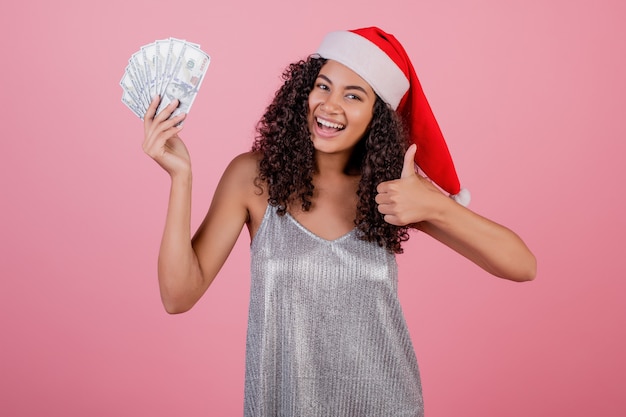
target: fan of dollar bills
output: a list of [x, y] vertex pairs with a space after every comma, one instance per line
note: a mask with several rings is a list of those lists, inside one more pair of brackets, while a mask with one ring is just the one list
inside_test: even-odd
[[178, 99], [179, 105], [171, 117], [181, 113], [188, 113], [197, 94], [210, 62], [210, 56], [200, 49], [200, 45], [191, 43], [184, 40], [171, 38], [163, 40], [159, 40], [144, 46], [130, 58], [120, 83], [123, 90], [122, 102], [142, 120], [153, 97], [158, 95], [162, 98], [157, 110], [157, 114], [173, 100]]

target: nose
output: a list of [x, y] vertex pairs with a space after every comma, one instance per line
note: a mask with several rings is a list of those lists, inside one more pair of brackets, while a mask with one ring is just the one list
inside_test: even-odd
[[327, 96], [325, 100], [321, 103], [321, 110], [325, 111], [325, 112], [330, 114], [339, 112], [341, 110], [341, 106], [339, 102], [339, 99], [337, 94], [332, 93]]

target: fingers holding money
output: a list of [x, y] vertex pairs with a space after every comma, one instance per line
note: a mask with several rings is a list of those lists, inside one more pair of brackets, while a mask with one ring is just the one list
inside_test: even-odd
[[142, 146], [144, 151], [172, 175], [182, 172], [188, 174], [190, 170], [190, 159], [186, 147], [178, 135], [198, 92], [210, 63], [210, 56], [200, 49], [200, 45], [175, 38], [171, 38], [156, 41], [144, 46], [130, 57], [119, 85], [123, 88], [122, 102], [144, 121], [144, 138]]
[[157, 108], [160, 102], [160, 96], [156, 95], [157, 96], [154, 96], [144, 116], [144, 126], [148, 120], [152, 120], [154, 117], [156, 113]]
[[144, 126], [155, 120], [161, 121], [166, 120], [174, 120], [175, 118], [179, 121], [175, 125], [179, 123], [186, 117], [186, 113], [179, 112], [175, 116], [174, 113], [180, 104], [179, 100], [175, 99], [171, 101], [161, 110], [159, 108], [163, 106], [163, 104], [160, 96], [155, 96], [150, 103], [143, 118], [144, 120]]
[[157, 109], [160, 104], [161, 99], [157, 95], [150, 104], [144, 116], [144, 127], [145, 139], [148, 140], [153, 136], [153, 132], [157, 131], [162, 132], [169, 131], [173, 128], [175, 128], [174, 132], [179, 132], [182, 128], [181, 122], [186, 116], [185, 112], [172, 117], [173, 112], [175, 111], [179, 104], [178, 100], [174, 100], [167, 105], [163, 110], [157, 113]]
[[151, 102], [144, 116], [144, 140], [142, 145], [144, 152], [157, 162], [171, 175], [181, 172], [186, 171], [190, 168], [190, 159], [187, 150], [178, 134], [183, 127], [181, 123], [186, 117], [185, 113], [170, 117], [177, 107], [179, 103], [175, 100], [170, 103], [157, 114], [155, 110], [159, 107], [160, 100], [157, 95]]

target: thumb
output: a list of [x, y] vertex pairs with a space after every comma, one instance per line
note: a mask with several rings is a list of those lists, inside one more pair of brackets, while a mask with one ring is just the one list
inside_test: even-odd
[[405, 178], [416, 175], [415, 170], [415, 164], [414, 160], [416, 152], [417, 147], [415, 144], [411, 144], [411, 145], [407, 150], [404, 157], [403, 169], [402, 170], [401, 178]]

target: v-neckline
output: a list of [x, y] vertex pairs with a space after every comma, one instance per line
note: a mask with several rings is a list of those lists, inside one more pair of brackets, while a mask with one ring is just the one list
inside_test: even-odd
[[335, 243], [345, 239], [351, 235], [355, 232], [356, 228], [354, 228], [336, 238], [332, 239], [328, 239], [320, 236], [312, 231], [306, 227], [288, 212], [284, 215], [286, 216], [300, 229], [305, 233], [310, 236], [318, 240], [328, 243]]

